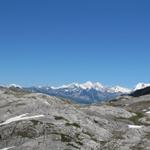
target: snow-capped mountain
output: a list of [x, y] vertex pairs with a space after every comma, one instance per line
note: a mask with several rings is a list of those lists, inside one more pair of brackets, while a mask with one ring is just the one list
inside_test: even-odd
[[61, 86], [59, 87], [50, 87], [53, 89], [68, 89], [73, 90], [71, 89], [79, 88], [84, 90], [88, 90], [92, 89], [103, 92], [118, 93], [130, 93], [131, 91], [131, 90], [120, 86], [108, 87], [103, 86], [102, 84], [98, 82], [93, 83], [90, 81], [88, 81], [82, 84], [76, 83], [74, 83], [70, 84]]
[[92, 81], [88, 81], [82, 84], [77, 83], [73, 83], [66, 85], [65, 85], [58, 87], [50, 87], [53, 89], [62, 89], [66, 88], [70, 89], [75, 88], [80, 88], [86, 90], [86, 89], [90, 89], [103, 90], [104, 88], [104, 86], [98, 82], [94, 83], [90, 82]]
[[120, 93], [118, 92], [123, 93], [129, 93], [133, 90], [119, 86], [114, 86], [116, 87], [112, 87], [111, 90], [116, 93]]
[[134, 91], [146, 88], [146, 87], [150, 87], [150, 83], [139, 83], [135, 86]]
[[81, 84], [77, 83], [72, 83], [70, 84], [57, 87], [45, 86], [32, 87], [28, 88], [27, 89], [33, 92], [38, 92], [48, 94], [54, 96], [58, 96], [63, 98], [67, 98], [72, 100], [76, 102], [83, 103], [91, 103], [105, 100], [109, 100], [114, 98], [120, 95], [130, 93], [131, 90], [119, 86], [111, 87], [106, 87], [101, 84], [102, 83], [97, 82], [93, 83], [89, 81]]
[[69, 99], [79, 103], [96, 103], [94, 102], [109, 100], [121, 95], [128, 94], [132, 94], [134, 91], [146, 88], [146, 87], [150, 87], [150, 83], [138, 83], [133, 90], [119, 86], [109, 87], [105, 86], [98, 82], [92, 83], [94, 82], [88, 81], [86, 82], [81, 84], [79, 83], [73, 83], [56, 87], [50, 86], [43, 86], [25, 87], [21, 87], [20, 85], [12, 84], [5, 87], [11, 88], [9, 87], [21, 88], [34, 92], [42, 93], [54, 96], [56, 96]]

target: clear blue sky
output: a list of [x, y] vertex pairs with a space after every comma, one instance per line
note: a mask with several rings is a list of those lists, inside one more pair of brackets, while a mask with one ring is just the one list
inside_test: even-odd
[[114, 85], [119, 84], [127, 87], [131, 87], [139, 81], [150, 82], [150, 0], [0, 0], [0, 83], [3, 84], [15, 83], [27, 86], [40, 84], [59, 85], [72, 82], [83, 82], [87, 80], [102, 82], [105, 85]]

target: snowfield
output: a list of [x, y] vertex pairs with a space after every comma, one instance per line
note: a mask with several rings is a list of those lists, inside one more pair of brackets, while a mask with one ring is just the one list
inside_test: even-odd
[[142, 126], [134, 125], [128, 125], [128, 128], [133, 128], [138, 129], [142, 128]]
[[16, 147], [14, 146], [10, 147], [8, 147], [1, 149], [0, 150], [8, 150]]
[[25, 114], [24, 114], [14, 117], [7, 119], [5, 122], [1, 123], [0, 122], [0, 126], [14, 122], [22, 120], [26, 120], [35, 118], [44, 117], [44, 115], [40, 115], [30, 116], [26, 116], [29, 114], [27, 113]]

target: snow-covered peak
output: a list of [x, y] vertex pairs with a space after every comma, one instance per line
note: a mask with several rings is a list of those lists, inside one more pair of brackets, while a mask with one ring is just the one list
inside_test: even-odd
[[150, 86], [150, 83], [139, 83], [135, 86], [134, 91], [136, 90], [139, 90]]
[[98, 82], [94, 83], [90, 82], [92, 81], [88, 81], [82, 84], [79, 84], [79, 87], [83, 89], [93, 89], [100, 90], [104, 88], [104, 86]]
[[91, 89], [93, 87], [93, 83], [90, 81], [88, 81], [82, 84], [79, 84], [79, 86], [83, 89]]
[[112, 87], [111, 90], [116, 93], [130, 93], [132, 91], [130, 89], [119, 86], [114, 86], [116, 87]]
[[72, 83], [70, 84], [64, 85], [56, 87], [53, 86], [50, 88], [55, 89], [59, 89], [72, 88], [70, 89], [75, 88], [77, 87], [78, 89], [79, 85], [78, 83]]
[[77, 83], [72, 83], [70, 84], [57, 87], [50, 87], [53, 89], [57, 89], [70, 88], [70, 89], [75, 88], [80, 88], [85, 90], [88, 89], [92, 89], [101, 90], [105, 87], [103, 85], [98, 82], [92, 83], [91, 81], [87, 81], [87, 82], [81, 84]]
[[111, 87], [111, 88], [103, 86], [101, 83], [97, 82], [92, 83], [91, 81], [87, 81], [87, 82], [81, 84], [77, 83], [72, 83], [70, 84], [57, 87], [50, 87], [53, 89], [57, 89], [55, 90], [60, 89], [72, 89], [70, 90], [75, 89], [82, 88], [80, 89], [87, 90], [94, 89], [98, 91], [104, 92], [119, 93], [130, 93], [131, 91], [130, 89], [119, 86]]

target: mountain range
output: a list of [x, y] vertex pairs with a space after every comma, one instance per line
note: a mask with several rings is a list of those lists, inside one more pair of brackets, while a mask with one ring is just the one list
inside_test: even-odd
[[57, 87], [51, 86], [39, 86], [23, 87], [19, 85], [13, 84], [7, 85], [7, 87], [15, 87], [24, 89], [29, 91], [32, 92], [47, 94], [51, 96], [54, 96], [71, 100], [76, 103], [85, 104], [98, 103], [96, 102], [107, 101], [113, 99], [121, 95], [126, 95], [134, 93], [134, 91], [139, 91], [137, 90], [143, 89], [147, 87], [150, 87], [150, 83], [139, 83], [132, 89], [127, 88], [119, 86], [107, 87], [98, 82], [92, 83], [91, 81], [87, 81], [87, 82], [81, 84], [77, 83], [73, 83]]
[[[86, 82], [82, 84], [76, 83], [72, 83], [67, 85], [63, 85], [58, 87], [48, 86], [39, 86], [25, 87], [23, 88], [32, 92], [41, 93], [47, 94], [51, 96], [55, 96], [71, 100], [77, 103], [85, 104], [96, 103], [101, 101], [105, 101], [113, 99], [121, 95], [127, 95], [133, 92], [134, 91], [150, 86], [150, 84], [146, 83], [139, 83], [132, 89], [125, 88], [120, 86], [108, 87], [102, 85], [101, 83], [97, 82], [93, 83], [89, 81]], [[10, 86], [15, 86], [20, 88], [20, 86], [14, 84]]]

